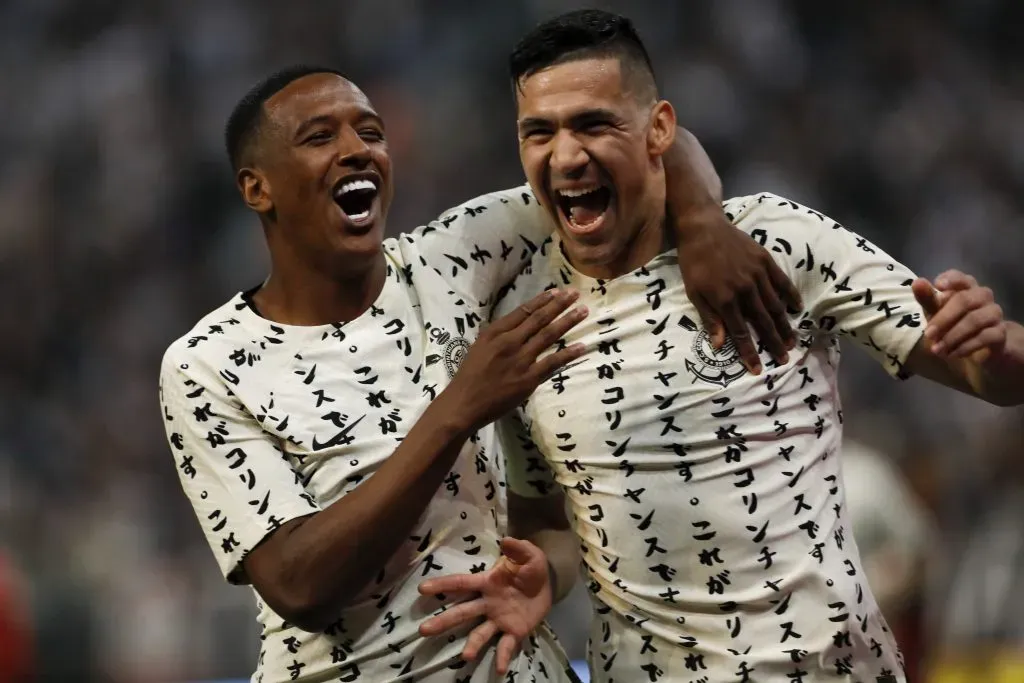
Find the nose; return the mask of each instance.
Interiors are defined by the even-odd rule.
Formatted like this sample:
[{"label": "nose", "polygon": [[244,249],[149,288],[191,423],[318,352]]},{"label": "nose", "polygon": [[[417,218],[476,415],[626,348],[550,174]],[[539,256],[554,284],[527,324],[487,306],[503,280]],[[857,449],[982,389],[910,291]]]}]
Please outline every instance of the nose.
[{"label": "nose", "polygon": [[361,169],[367,167],[371,160],[371,153],[370,146],[359,135],[354,129],[346,127],[339,137],[337,164]]},{"label": "nose", "polygon": [[551,168],[554,173],[563,177],[578,177],[584,170],[589,160],[589,156],[583,146],[571,131],[563,130],[555,134],[552,143],[552,149],[550,161]]}]

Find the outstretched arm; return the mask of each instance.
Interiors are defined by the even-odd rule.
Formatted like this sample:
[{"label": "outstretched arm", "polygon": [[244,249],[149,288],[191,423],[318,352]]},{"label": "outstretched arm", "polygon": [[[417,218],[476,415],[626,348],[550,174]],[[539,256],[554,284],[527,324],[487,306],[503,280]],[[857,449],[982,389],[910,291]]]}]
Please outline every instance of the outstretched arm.
[{"label": "outstretched arm", "polygon": [[788,361],[787,350],[793,348],[795,336],[787,317],[787,308],[795,312],[802,309],[801,297],[795,286],[766,250],[733,225],[732,220],[722,210],[722,185],[711,161],[697,139],[685,129],[679,128],[673,147],[664,155],[670,223],[675,231],[680,265],[688,297],[694,303],[716,347],[721,347],[728,336],[732,338],[746,368],[756,375],[761,369],[757,346],[748,329],[749,321],[763,346],[780,364]]},{"label": "outstretched arm", "polygon": [[915,296],[924,309],[928,320],[924,336],[909,357],[906,366],[909,371],[1000,406],[1012,406],[1024,403],[1024,328],[1018,323],[1004,320],[1002,309],[996,302],[991,289],[980,286],[975,278],[955,269],[939,275],[934,284],[923,278],[916,279],[912,285]]}]

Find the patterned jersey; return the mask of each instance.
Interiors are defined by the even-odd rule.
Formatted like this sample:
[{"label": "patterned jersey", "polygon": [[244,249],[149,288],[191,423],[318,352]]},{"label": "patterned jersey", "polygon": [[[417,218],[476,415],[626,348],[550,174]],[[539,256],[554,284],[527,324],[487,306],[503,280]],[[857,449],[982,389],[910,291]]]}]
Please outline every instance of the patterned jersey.
[{"label": "patterned jersey", "polygon": [[922,333],[923,314],[909,287],[914,275],[872,244],[815,211],[769,193],[729,200],[724,207],[735,224],[768,249],[800,290],[806,309],[790,318],[800,343],[782,367],[762,353],[765,370],[759,377],[746,373],[732,344],[716,351],[685,293],[675,251],[663,253],[642,268],[610,281],[589,279],[568,265],[556,237],[546,242],[497,307],[501,314],[548,286],[575,286],[592,313],[564,341],[585,343],[589,353],[548,380],[500,430],[505,445],[510,489],[522,495],[545,496],[557,482],[568,496],[573,527],[581,542],[583,571],[596,609],[588,660],[594,681],[691,683],[764,681],[801,683],[903,681],[901,655],[866,583],[845,507],[838,452],[843,430],[837,380],[840,335],[855,339],[892,374],[896,376]]},{"label": "patterned jersey", "polygon": [[[364,314],[348,323],[311,327],[286,326],[261,318],[242,293],[204,318],[166,351],[161,371],[161,398],[167,434],[179,477],[224,575],[233,583],[247,583],[241,561],[266,535],[291,519],[324,509],[361,485],[391,454],[434,397],[446,387],[492,306],[495,292],[512,279],[551,231],[550,223],[525,187],[474,199],[411,233],[384,242],[388,278],[378,298]],[[459,659],[468,629],[450,637],[423,639],[417,632],[420,622],[441,610],[442,602],[418,595],[417,585],[427,577],[485,570],[500,557],[499,540],[507,532],[503,460],[497,453],[494,429],[488,426],[470,438],[416,528],[370,584],[324,633],[308,633],[285,622],[257,596],[262,646],[253,680],[268,683],[291,681],[390,681],[471,682],[496,680],[492,648],[473,665]],[[513,663],[507,681],[569,681],[567,659],[548,629],[542,626]]]}]

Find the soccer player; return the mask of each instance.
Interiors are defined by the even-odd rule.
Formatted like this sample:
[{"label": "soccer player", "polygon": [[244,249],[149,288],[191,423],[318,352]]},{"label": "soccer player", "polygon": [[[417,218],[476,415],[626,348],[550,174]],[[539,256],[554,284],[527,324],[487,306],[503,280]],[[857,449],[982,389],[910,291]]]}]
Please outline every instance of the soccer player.
[{"label": "soccer player", "polygon": [[[526,186],[474,199],[410,234],[382,239],[393,189],[383,122],[360,89],[329,68],[295,68],[276,75],[255,87],[237,106],[227,125],[227,146],[241,196],[263,225],[273,269],[266,281],[209,313],[166,351],[159,378],[165,425],[177,472],[226,579],[255,589],[263,639],[255,681],[494,681],[504,671],[523,680],[568,680],[566,657],[546,627],[540,625],[516,657],[511,648],[551,607],[550,569],[558,589],[570,585],[577,561],[543,554],[552,532],[532,534],[506,509],[503,465],[491,422],[524,399],[542,378],[580,354],[572,345],[536,360],[582,317],[571,292],[545,292],[481,331],[498,289],[509,282],[554,227]],[[678,191],[669,193],[681,240],[694,244],[701,264],[690,283],[712,306],[732,300],[732,283],[776,281],[784,299],[788,282],[761,247],[735,233],[685,158],[680,160]],[[421,638],[417,628],[424,619],[466,596],[420,597],[417,583],[439,572],[477,572],[516,597],[513,609],[475,625],[477,644],[470,648],[464,630],[445,638]],[[773,291],[737,299],[786,353],[770,313],[780,305]],[[728,319],[737,309],[721,305],[714,312]],[[483,650],[501,631],[502,641]]]},{"label": "soccer player", "polygon": [[[962,273],[948,272],[932,283],[917,278],[880,249],[818,212],[768,193],[728,200],[724,208],[737,227],[767,247],[797,285],[806,305],[791,318],[800,340],[787,363],[769,363],[760,377],[747,372],[731,347],[714,349],[679,276],[679,253],[666,242],[662,153],[671,146],[677,123],[671,105],[659,99],[648,55],[627,18],[591,10],[566,14],[543,24],[520,41],[511,56],[521,160],[533,192],[557,223],[557,233],[538,251],[495,310],[499,317],[549,287],[574,287],[591,315],[566,334],[563,344],[584,344],[588,353],[540,385],[511,422],[505,424],[510,506],[546,511],[557,519],[566,498],[595,612],[588,658],[593,681],[691,681],[883,682],[904,680],[899,652],[870,592],[850,531],[840,473],[841,413],[837,383],[840,335],[852,337],[893,376],[919,375],[1001,405],[1024,401],[1024,328],[1004,321],[990,292]],[[423,592],[484,589],[472,576],[433,578]],[[429,622],[431,633],[460,622],[461,614],[476,610],[471,600]]]}]

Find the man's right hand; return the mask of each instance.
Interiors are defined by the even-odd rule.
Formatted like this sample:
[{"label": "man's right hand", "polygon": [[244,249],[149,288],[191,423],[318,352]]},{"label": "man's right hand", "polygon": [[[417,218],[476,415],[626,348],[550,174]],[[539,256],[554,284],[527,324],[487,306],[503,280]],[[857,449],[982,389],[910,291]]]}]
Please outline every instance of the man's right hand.
[{"label": "man's right hand", "polygon": [[475,430],[494,421],[523,402],[539,384],[561,367],[584,354],[583,344],[575,344],[538,359],[541,355],[587,316],[586,307],[578,307],[562,315],[579,298],[576,291],[552,289],[544,292],[491,324],[469,349],[456,375],[443,393],[467,419],[469,428]]}]

